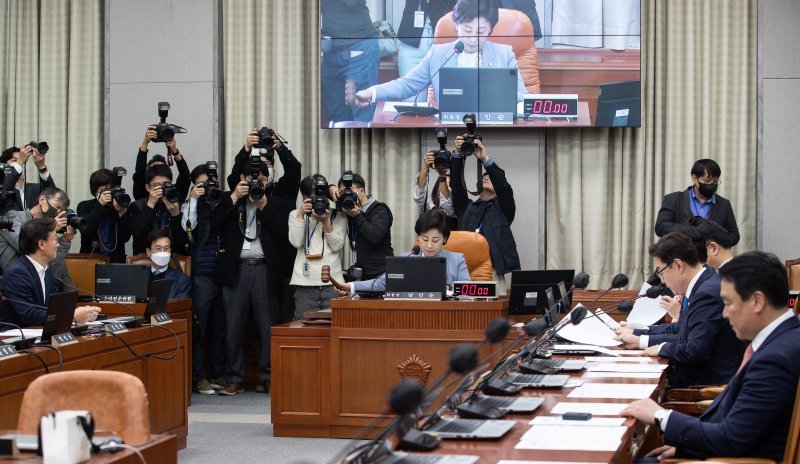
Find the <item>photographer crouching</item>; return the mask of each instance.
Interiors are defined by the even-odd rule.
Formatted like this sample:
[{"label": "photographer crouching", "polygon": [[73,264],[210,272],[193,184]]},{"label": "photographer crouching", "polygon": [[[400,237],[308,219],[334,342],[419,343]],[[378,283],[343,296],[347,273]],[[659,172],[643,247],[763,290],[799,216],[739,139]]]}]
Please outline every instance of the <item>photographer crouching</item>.
[{"label": "photographer crouching", "polygon": [[[477,133],[474,115],[465,115],[468,133],[463,136],[456,137],[455,142],[456,150],[453,154],[450,165],[452,199],[459,221],[459,230],[474,231],[483,234],[489,245],[493,268],[498,284],[498,294],[506,288],[505,274],[521,268],[515,240],[511,228],[516,209],[513,190],[506,178],[505,173],[487,152],[482,142],[481,136]],[[464,179],[464,165],[466,157],[472,155],[479,161],[485,171],[482,177],[482,185],[477,193],[478,199],[472,202],[469,198]]]},{"label": "photographer crouching", "polygon": [[121,186],[122,179],[128,172],[122,167],[116,167],[112,170],[106,169],[100,169],[91,174],[89,182],[91,193],[94,198],[80,202],[77,207],[77,213],[86,219],[86,227],[81,232],[81,253],[99,253],[109,257],[111,263],[126,263],[125,245],[131,238],[130,224],[128,211],[131,201],[130,197]]}]

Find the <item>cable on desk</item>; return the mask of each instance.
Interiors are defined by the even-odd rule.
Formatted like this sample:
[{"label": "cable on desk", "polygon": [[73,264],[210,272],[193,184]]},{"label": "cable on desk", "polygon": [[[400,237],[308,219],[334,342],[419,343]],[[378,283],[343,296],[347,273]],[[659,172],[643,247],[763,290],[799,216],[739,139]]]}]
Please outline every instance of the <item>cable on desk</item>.
[{"label": "cable on desk", "polygon": [[38,353],[28,350],[21,350],[17,352],[20,353],[26,353],[38,359],[40,363],[41,363],[45,370],[45,374],[50,373],[49,369],[46,363],[43,359]]},{"label": "cable on desk", "polygon": [[152,325],[146,324],[142,327],[147,327],[160,328],[169,332],[175,337],[176,343],[175,352],[169,356],[166,357],[157,355],[152,352],[146,352],[142,354],[136,353],[130,345],[118,334],[114,332],[108,332],[123,343],[124,345],[133,356],[140,359],[152,358],[165,361],[170,360],[176,357],[180,350],[180,340],[177,334],[169,328],[159,325]]},{"label": "cable on desk", "polygon": [[63,363],[63,356],[61,351],[57,348],[53,346],[49,345],[34,345],[37,347],[41,348],[45,348],[53,350],[58,354],[58,368],[56,372],[60,372],[62,371]]}]

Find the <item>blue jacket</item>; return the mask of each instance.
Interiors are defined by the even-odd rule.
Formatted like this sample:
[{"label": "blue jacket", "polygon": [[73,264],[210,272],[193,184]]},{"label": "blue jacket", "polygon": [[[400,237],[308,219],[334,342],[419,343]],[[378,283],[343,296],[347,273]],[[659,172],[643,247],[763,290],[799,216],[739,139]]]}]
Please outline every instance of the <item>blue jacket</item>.
[{"label": "blue jacket", "polygon": [[738,374],[733,377],[726,388],[699,418],[676,412],[670,414],[665,432],[665,442],[677,448],[676,456],[683,458],[701,459],[713,456],[745,456],[771,459],[779,462],[783,459],[800,371],[800,323],[797,317],[792,317],[782,323],[771,333]]},{"label": "blue jacket", "polygon": [[[17,261],[8,268],[0,282],[0,287],[3,295],[9,299],[32,303],[26,304],[4,300],[0,306],[0,322],[7,322],[22,326],[44,325],[46,318],[47,310],[33,305],[47,307],[50,295],[54,292],[54,283],[53,272],[49,267],[45,272],[45,287],[46,291],[43,295],[39,277],[34,266],[26,256],[20,256]],[[11,327],[0,327],[0,331],[8,329]]]},{"label": "blue jacket", "polygon": [[[446,258],[447,274],[447,284],[451,285],[456,281],[467,281],[471,280],[466,264],[466,262],[463,254],[442,249],[438,256]],[[372,291],[385,291],[386,285],[386,275],[385,273],[374,279],[353,282],[355,292]],[[408,254],[405,256],[412,256]],[[417,255],[422,257],[423,255]]]},{"label": "blue jacket", "polygon": [[[739,367],[747,344],[737,339],[729,323],[722,317],[723,303],[720,297],[720,278],[712,269],[705,269],[693,287],[686,310],[677,323],[677,339],[665,342],[658,355],[669,359],[675,368],[671,386],[675,388],[681,388],[693,385],[720,385],[728,383]],[[651,343],[656,344],[651,336]]]},{"label": "blue jacket", "polygon": [[[192,281],[190,277],[179,270],[168,268],[163,277],[165,279],[172,279],[173,281],[171,288],[169,297],[170,299],[177,298],[192,298]],[[151,277],[152,275],[152,269],[151,271]]]}]

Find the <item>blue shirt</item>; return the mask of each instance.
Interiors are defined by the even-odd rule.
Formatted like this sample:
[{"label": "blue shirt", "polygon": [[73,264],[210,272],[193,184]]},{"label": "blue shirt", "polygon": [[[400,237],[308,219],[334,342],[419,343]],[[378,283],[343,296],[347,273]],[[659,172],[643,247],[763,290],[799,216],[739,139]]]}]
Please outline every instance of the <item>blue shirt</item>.
[{"label": "blue shirt", "polygon": [[716,194],[712,195],[706,202],[702,202],[695,194],[694,188],[693,186],[689,188],[690,204],[691,210],[694,216],[699,216],[707,220],[712,206],[716,204]]}]

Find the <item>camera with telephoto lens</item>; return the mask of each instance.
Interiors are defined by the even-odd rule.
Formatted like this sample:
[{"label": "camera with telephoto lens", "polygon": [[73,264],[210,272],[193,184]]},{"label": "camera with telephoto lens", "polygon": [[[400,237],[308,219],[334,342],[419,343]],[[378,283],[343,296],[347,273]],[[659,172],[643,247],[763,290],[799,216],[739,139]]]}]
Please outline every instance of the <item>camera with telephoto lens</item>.
[{"label": "camera with telephoto lens", "polygon": [[259,148],[272,149],[274,144],[275,138],[275,132],[273,129],[266,127],[262,127],[256,132],[260,140],[257,144],[253,145],[255,148]]},{"label": "camera with telephoto lens", "polygon": [[473,154],[476,148],[475,141],[478,140],[482,141],[482,137],[476,132],[477,126],[475,114],[467,114],[463,117],[463,121],[465,124],[467,129],[467,133],[463,135],[464,140],[461,146],[461,151],[465,156],[469,156]]},{"label": "camera with telephoto lens", "polygon": [[45,154],[49,151],[49,147],[47,142],[43,141],[40,142],[32,141],[28,143],[28,145],[35,149],[41,154]]},{"label": "camera with telephoto lens", "polygon": [[447,128],[437,128],[436,130],[437,140],[440,146],[439,150],[434,152],[434,160],[433,164],[436,170],[448,169],[451,157],[451,152],[446,149],[447,139]]},{"label": "camera with telephoto lens", "polygon": [[222,200],[222,191],[219,184],[218,177],[218,163],[215,161],[207,161],[206,166],[208,179],[202,183],[205,190],[203,200],[210,204],[215,204]]},{"label": "camera with telephoto lens", "polygon": [[255,149],[253,154],[250,158],[250,171],[251,179],[248,185],[250,199],[255,202],[259,201],[265,196],[265,189],[262,183],[259,179],[261,172],[261,166],[262,162],[258,153]]},{"label": "camera with telephoto lens", "polygon": [[162,194],[165,199],[171,203],[178,203],[180,196],[178,190],[170,181],[166,181],[161,184]]},{"label": "camera with telephoto lens", "polygon": [[179,126],[167,123],[166,121],[170,108],[171,108],[169,102],[158,102],[158,113],[160,121],[159,123],[154,124],[157,135],[153,142],[161,142],[165,143],[173,140],[176,133],[187,133],[186,129]]},{"label": "camera with telephoto lens", "polygon": [[[131,202],[131,197],[127,194],[125,189],[121,185],[123,177],[127,175],[127,170],[123,167],[114,167],[112,170],[113,177],[112,178],[112,187],[110,191],[113,201],[117,203],[122,208],[128,208]],[[114,205],[109,204],[110,208]]]},{"label": "camera with telephoto lens", "polygon": [[71,209],[67,209],[65,212],[65,217],[67,221],[67,225],[73,227],[74,229],[81,230],[85,229],[87,223],[86,219],[82,217],[77,215],[75,211]]},{"label": "camera with telephoto lens", "polygon": [[342,183],[345,188],[340,192],[336,202],[337,210],[344,211],[348,211],[354,209],[357,203],[359,205],[359,196],[352,190],[353,178],[353,171],[345,171],[342,176]]},{"label": "camera with telephoto lens", "polygon": [[315,176],[314,193],[311,199],[313,213],[320,217],[328,211],[329,203],[327,196],[328,192],[328,184],[326,179],[321,175],[319,176]]}]

